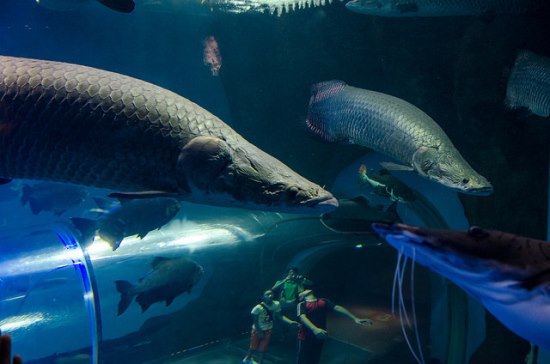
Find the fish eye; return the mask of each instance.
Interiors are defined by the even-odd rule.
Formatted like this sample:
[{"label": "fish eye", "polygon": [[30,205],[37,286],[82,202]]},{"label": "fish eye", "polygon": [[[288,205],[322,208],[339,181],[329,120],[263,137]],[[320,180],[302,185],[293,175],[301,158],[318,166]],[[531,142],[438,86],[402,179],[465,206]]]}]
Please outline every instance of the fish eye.
[{"label": "fish eye", "polygon": [[465,184],[469,183],[469,178],[463,178],[462,181],[463,184]]},{"label": "fish eye", "polygon": [[488,235],[488,232],[477,226],[471,226],[468,231],[468,235],[472,236],[473,237],[480,238],[485,236]]}]

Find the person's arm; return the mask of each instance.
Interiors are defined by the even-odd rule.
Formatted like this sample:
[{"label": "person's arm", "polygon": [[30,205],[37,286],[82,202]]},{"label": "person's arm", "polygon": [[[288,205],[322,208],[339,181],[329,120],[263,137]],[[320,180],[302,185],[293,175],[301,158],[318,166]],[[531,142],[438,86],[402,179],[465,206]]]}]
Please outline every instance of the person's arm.
[{"label": "person's arm", "polygon": [[301,284],[304,286],[309,286],[313,285],[313,282],[305,277],[303,276],[301,276]]},{"label": "person's arm", "polygon": [[285,278],[285,279],[277,281],[273,287],[272,286],[271,290],[274,291],[278,290],[281,286],[282,285],[285,283],[288,278]]},{"label": "person's arm", "polygon": [[310,330],[312,331],[317,338],[321,339],[327,337],[328,335],[327,331],[317,327],[309,320],[305,314],[303,314],[299,316],[300,321]]},{"label": "person's arm", "polygon": [[371,325],[373,324],[372,320],[368,319],[362,319],[357,317],[352,313],[345,308],[341,306],[337,305],[334,306],[334,311],[353,320],[356,324],[366,324]]},{"label": "person's arm", "polygon": [[280,320],[290,325],[291,326],[295,326],[295,327],[299,325],[299,323],[295,321],[288,318],[288,317],[284,315],[279,311],[275,312],[274,313],[275,317]]},{"label": "person's arm", "polygon": [[10,361],[11,357],[11,337],[8,335],[1,335],[0,338],[0,364],[23,364],[22,360],[20,356],[16,355],[13,358],[13,362]]}]

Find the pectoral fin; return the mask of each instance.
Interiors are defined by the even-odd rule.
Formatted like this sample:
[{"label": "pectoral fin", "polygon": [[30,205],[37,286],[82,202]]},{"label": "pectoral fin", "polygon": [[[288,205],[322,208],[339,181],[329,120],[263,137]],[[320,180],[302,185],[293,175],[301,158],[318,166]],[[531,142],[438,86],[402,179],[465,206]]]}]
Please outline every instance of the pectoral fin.
[{"label": "pectoral fin", "polygon": [[225,168],[233,161],[231,149],[226,142],[219,138],[208,136],[199,136],[188,142],[182,149],[178,158],[177,165],[181,175],[186,177],[186,181],[178,181],[178,185],[187,185],[191,184],[205,191],[211,190],[216,180],[222,173]]},{"label": "pectoral fin", "polygon": [[395,163],[391,162],[381,162],[380,165],[384,168],[388,170],[401,171],[414,171],[414,169],[413,167]]},{"label": "pectoral fin", "polygon": [[431,170],[435,167],[435,162],[437,159],[437,153],[438,153],[436,149],[431,147],[422,146],[413,154],[412,163],[414,167],[413,170],[416,170],[420,175],[427,176]]}]

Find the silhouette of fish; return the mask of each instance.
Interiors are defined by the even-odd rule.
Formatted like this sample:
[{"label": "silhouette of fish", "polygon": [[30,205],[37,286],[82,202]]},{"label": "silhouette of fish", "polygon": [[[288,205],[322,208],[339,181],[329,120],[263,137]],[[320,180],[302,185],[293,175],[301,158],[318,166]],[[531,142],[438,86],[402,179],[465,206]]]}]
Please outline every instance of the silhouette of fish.
[{"label": "silhouette of fish", "polygon": [[75,226],[80,232],[85,243],[89,243],[93,238],[96,233],[104,240],[108,242],[112,249],[115,250],[119,247],[122,240],[126,237],[134,235],[143,238],[152,230],[159,229],[166,224],[176,216],[180,209],[180,205],[178,200],[170,198],[153,198],[155,199],[120,200],[120,204],[113,207],[101,214],[97,220],[76,217],[70,218]]},{"label": "silhouette of fish", "polygon": [[50,211],[59,216],[69,209],[77,206],[86,200],[88,193],[82,186],[68,184],[48,182],[44,182],[31,185],[21,184],[20,200],[23,206],[28,203],[34,215],[38,214],[42,211]]},{"label": "silhouette of fish", "polygon": [[203,268],[196,262],[186,257],[173,258],[155,257],[152,263],[153,270],[146,276],[139,280],[139,284],[133,285],[129,281],[119,280],[115,281],[117,291],[122,295],[118,307],[118,315],[124,313],[129,306],[133,298],[136,297],[136,301],[141,307],[143,313],[154,303],[164,301],[168,307],[178,295],[186,292],[190,293],[193,286],[199,282],[203,274]]}]

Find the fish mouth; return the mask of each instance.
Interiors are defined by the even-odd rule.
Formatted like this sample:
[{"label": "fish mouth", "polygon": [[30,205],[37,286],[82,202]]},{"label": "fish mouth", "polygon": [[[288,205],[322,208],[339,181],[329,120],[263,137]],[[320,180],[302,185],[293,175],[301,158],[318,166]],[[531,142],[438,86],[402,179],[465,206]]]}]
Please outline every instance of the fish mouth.
[{"label": "fish mouth", "polygon": [[492,186],[490,185],[488,186],[487,186],[476,188],[467,189],[463,191],[464,193],[473,195],[484,196],[488,196],[492,194],[493,194],[494,190]]},{"label": "fish mouth", "polygon": [[332,212],[338,208],[339,204],[337,199],[331,195],[325,196],[316,198],[309,200],[305,203],[305,206],[315,209],[322,213]]}]

